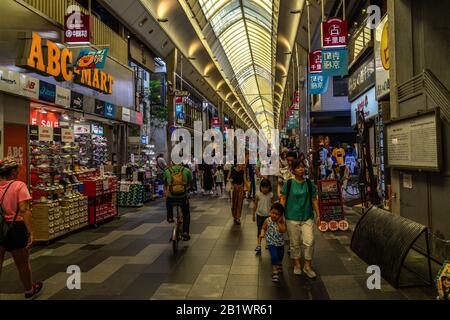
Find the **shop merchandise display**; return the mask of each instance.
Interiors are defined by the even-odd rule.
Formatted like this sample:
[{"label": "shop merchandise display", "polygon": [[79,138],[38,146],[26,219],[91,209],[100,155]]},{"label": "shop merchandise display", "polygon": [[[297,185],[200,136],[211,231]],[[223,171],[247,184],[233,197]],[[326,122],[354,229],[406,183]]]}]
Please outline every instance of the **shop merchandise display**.
[{"label": "shop merchandise display", "polygon": [[105,220],[118,215],[117,202],[117,194],[118,182],[117,177],[105,175],[107,176],[93,176],[83,181],[84,185],[84,194],[89,197],[88,201],[89,219],[89,223],[95,225]]},{"label": "shop merchandise display", "polygon": [[79,150],[80,156],[77,162],[80,166],[96,167],[107,164],[108,160],[107,138],[99,135],[94,135],[85,133],[83,134],[76,134],[76,141],[79,145]]},{"label": "shop merchandise display", "polygon": [[142,206],[144,201],[144,187],[141,182],[137,182],[121,181],[118,196],[118,206]]}]

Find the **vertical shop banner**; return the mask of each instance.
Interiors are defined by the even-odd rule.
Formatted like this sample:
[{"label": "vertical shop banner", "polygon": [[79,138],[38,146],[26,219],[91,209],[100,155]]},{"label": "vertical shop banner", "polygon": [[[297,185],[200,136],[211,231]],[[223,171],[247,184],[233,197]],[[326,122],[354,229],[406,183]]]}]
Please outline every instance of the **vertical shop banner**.
[{"label": "vertical shop banner", "polygon": [[61,141],[64,143],[73,143],[75,140],[74,134],[74,130],[72,129],[62,128],[61,131]]},{"label": "vertical shop banner", "polygon": [[309,73],[321,73],[322,71],[322,50],[317,50],[315,51],[310,53],[309,56]]},{"label": "vertical shop banner", "polygon": [[105,117],[112,118],[113,120],[116,116],[116,109],[115,105],[111,103],[105,102],[104,107],[104,112]]},{"label": "vertical shop banner", "polygon": [[309,74],[308,77],[308,88],[309,94],[323,94],[327,92],[328,91],[328,87],[329,77],[325,75],[321,74]]},{"label": "vertical shop banner", "polygon": [[108,51],[109,49],[106,48],[98,51],[94,50],[85,49],[81,49],[81,50],[75,63],[75,67],[79,70],[92,69],[103,69],[105,65],[107,57]]},{"label": "vertical shop banner", "polygon": [[341,48],[337,49],[324,49],[322,52],[322,72],[324,75],[335,76],[344,76],[348,74],[348,50],[345,48]]},{"label": "vertical shop banner", "polygon": [[66,108],[68,108],[70,107],[71,99],[71,91],[68,89],[63,88],[58,86],[56,86],[56,99],[55,103]]},{"label": "vertical shop banner", "polygon": [[105,112],[105,103],[103,101],[95,99],[95,106],[94,113],[98,115],[104,116]]},{"label": "vertical shop banner", "polygon": [[377,99],[381,99],[386,95],[390,93],[390,77],[389,72],[390,68],[389,51],[389,46],[388,41],[389,37],[388,32],[388,16],[386,15],[381,21],[377,28],[376,27],[374,49],[375,53],[376,81],[376,95]]},{"label": "vertical shop banner", "polygon": [[39,80],[33,77],[27,75],[21,74],[20,77],[20,94],[23,96],[34,99],[38,99],[39,97]]},{"label": "vertical shop banner", "polygon": [[341,47],[346,47],[348,43],[348,26],[347,21],[343,20],[339,18],[334,18],[322,23],[322,48]]},{"label": "vertical shop banner", "polygon": [[143,124],[143,114],[140,112],[136,112],[136,124],[142,126]]},{"label": "vertical shop banner", "polygon": [[84,95],[73,91],[71,93],[71,99],[70,108],[77,110],[83,110],[84,102]]},{"label": "vertical shop banner", "polygon": [[4,157],[13,157],[20,167],[19,170],[18,180],[27,183],[27,153],[28,147],[27,130],[27,126],[23,125],[14,124],[10,124],[4,123],[4,141],[3,145]]},{"label": "vertical shop banner", "polygon": [[46,102],[55,103],[56,99],[56,86],[52,84],[48,83],[44,81],[40,81],[39,100],[45,101]]},{"label": "vertical shop banner", "polygon": [[17,94],[20,90],[20,74],[17,72],[11,71],[7,68],[3,67],[0,67],[0,91],[3,91]]},{"label": "vertical shop banner", "polygon": [[122,120],[126,122],[130,122],[131,120],[131,110],[125,107],[123,107],[122,110]]},{"label": "vertical shop banner", "polygon": [[67,11],[64,20],[64,39],[65,43],[70,44],[90,44],[90,16],[81,12],[80,7],[75,5],[67,7]]},{"label": "vertical shop banner", "polygon": [[176,97],[176,111],[175,109],[176,115],[176,123],[179,124],[183,124],[186,122],[184,110],[183,97]]},{"label": "vertical shop banner", "polygon": [[47,142],[51,142],[54,141],[54,135],[53,128],[49,127],[47,127],[39,126],[38,137],[39,141]]},{"label": "vertical shop banner", "polygon": [[130,122],[134,124],[136,124],[137,120],[136,111],[132,110],[130,110]]}]

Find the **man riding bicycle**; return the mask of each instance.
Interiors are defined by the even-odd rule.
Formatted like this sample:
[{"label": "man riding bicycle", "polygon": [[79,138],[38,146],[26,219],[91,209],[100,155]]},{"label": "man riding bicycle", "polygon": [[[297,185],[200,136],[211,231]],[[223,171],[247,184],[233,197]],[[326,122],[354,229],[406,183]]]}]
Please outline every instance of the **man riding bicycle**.
[{"label": "man riding bicycle", "polygon": [[181,209],[183,217],[183,240],[186,241],[190,240],[189,230],[190,224],[190,210],[188,198],[189,190],[189,186],[192,180],[192,176],[190,170],[182,165],[173,164],[164,172],[164,193],[166,197],[167,219],[168,223],[174,223],[173,210],[174,205],[179,205]]}]

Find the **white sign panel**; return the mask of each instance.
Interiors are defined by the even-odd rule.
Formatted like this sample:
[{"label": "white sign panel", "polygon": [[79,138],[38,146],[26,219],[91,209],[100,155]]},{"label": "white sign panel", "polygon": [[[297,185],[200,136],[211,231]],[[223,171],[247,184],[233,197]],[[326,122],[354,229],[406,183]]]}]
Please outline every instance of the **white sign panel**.
[{"label": "white sign panel", "polygon": [[413,188],[412,179],[412,174],[404,174],[403,177],[403,187],[407,189],[411,189]]},{"label": "white sign panel", "polygon": [[386,15],[382,20],[376,29],[375,34],[374,50],[375,54],[376,74],[376,95],[377,99],[382,98],[390,92],[390,82],[389,71],[390,67],[388,38],[389,40],[388,31],[388,16]]},{"label": "white sign panel", "polygon": [[20,95],[34,99],[38,99],[39,97],[39,80],[33,77],[24,74],[20,74]]},{"label": "white sign panel", "polygon": [[123,107],[125,108],[122,108],[122,120],[126,122],[130,122],[131,120],[131,110],[127,108]]},{"label": "white sign panel", "polygon": [[11,71],[7,68],[4,67],[0,67],[0,91],[3,91],[11,93],[18,94],[20,93],[20,74],[17,72]]},{"label": "white sign panel", "polygon": [[359,111],[364,110],[364,116],[366,120],[370,118],[375,117],[378,113],[378,103],[375,97],[375,88],[372,88],[354,101],[352,102],[351,107],[351,125],[354,126],[357,124],[357,117],[356,112]]},{"label": "white sign panel", "polygon": [[429,113],[424,115],[408,119],[398,121],[387,125],[387,153],[388,165],[394,167],[398,167],[414,169],[431,170],[435,171],[440,169],[440,126],[436,121],[436,117],[435,113]]},{"label": "white sign panel", "polygon": [[56,104],[68,108],[70,107],[71,97],[71,91],[67,89],[57,86],[56,87]]},{"label": "white sign panel", "polygon": [[54,136],[53,129],[52,127],[47,127],[39,126],[38,133],[38,137],[39,141],[41,141],[50,142],[54,140]]},{"label": "white sign panel", "polygon": [[91,128],[89,124],[85,124],[87,125],[74,125],[74,128],[75,134],[89,134],[91,132]]},{"label": "white sign panel", "polygon": [[75,141],[74,136],[74,131],[75,130],[71,129],[62,128],[61,131],[61,141],[64,143],[72,143]]}]

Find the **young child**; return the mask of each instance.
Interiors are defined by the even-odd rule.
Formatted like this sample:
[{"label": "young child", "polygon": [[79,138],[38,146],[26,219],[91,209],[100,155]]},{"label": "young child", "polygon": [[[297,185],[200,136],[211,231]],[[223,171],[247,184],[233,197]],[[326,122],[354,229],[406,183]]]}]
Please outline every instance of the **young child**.
[{"label": "young child", "polygon": [[257,246],[255,250],[258,255],[261,251],[261,240],[260,236],[261,230],[265,220],[269,217],[269,213],[273,202],[273,196],[271,182],[267,179],[263,179],[260,184],[260,191],[256,195],[254,202],[253,218],[253,222],[257,221]]},{"label": "young child", "polygon": [[284,207],[279,203],[274,203],[271,208],[270,213],[270,217],[266,219],[262,228],[260,236],[263,239],[264,235],[269,246],[269,250],[271,255],[272,269],[272,282],[279,282],[279,275],[282,271],[282,262],[284,255],[284,240],[283,235],[286,231],[286,225],[285,221],[283,217],[284,213]]},{"label": "young child", "polygon": [[[222,167],[223,166],[219,166],[216,171],[214,176],[215,176],[216,194],[217,196],[221,196],[223,192],[223,188],[224,174]],[[220,189],[220,194],[219,192]]]}]

